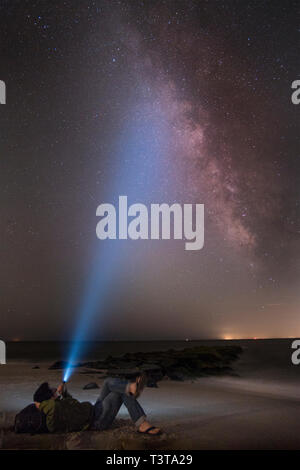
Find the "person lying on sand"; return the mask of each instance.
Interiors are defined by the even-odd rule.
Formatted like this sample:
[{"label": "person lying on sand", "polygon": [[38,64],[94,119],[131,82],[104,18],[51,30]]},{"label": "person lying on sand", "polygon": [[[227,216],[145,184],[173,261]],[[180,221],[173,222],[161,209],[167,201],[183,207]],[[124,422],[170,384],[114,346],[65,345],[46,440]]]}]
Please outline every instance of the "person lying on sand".
[{"label": "person lying on sand", "polygon": [[37,408],[46,415],[46,426],[50,432],[69,432],[80,431],[89,429],[98,430],[104,430],[109,428],[115,419],[122,404],[125,405],[132,420],[140,433],[151,435],[158,435],[162,433],[159,428],[150,425],[146,418],[146,414],[137,400],[145,386],[146,378],[145,374],[141,374],[136,377],[134,382],[118,378],[109,378],[104,381],[99,398],[93,406],[90,402],[80,402],[72,397],[68,392],[63,392],[63,383],[56,389],[51,389],[48,383],[44,383],[38,388],[34,394],[34,401]]}]

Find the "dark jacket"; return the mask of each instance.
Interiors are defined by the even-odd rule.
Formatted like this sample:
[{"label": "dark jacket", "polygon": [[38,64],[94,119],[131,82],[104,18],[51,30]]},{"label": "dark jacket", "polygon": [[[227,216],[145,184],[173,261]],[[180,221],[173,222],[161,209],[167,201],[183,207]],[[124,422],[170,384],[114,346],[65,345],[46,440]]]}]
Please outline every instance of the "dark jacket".
[{"label": "dark jacket", "polygon": [[68,393],[66,397],[59,399],[51,399],[41,402],[39,409],[46,415],[46,424],[49,432],[69,432],[80,431],[88,429],[92,422],[93,416],[93,410],[94,408],[92,404],[88,402],[80,402],[72,397]]}]

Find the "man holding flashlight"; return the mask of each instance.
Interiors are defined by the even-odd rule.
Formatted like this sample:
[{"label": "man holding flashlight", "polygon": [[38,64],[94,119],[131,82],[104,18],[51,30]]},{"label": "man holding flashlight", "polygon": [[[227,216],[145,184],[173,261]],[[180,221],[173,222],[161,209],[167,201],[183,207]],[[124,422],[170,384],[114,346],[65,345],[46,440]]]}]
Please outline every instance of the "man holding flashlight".
[{"label": "man holding flashlight", "polygon": [[80,402],[72,397],[67,391],[64,384],[59,385],[58,389],[51,389],[48,383],[43,383],[36,391],[34,395],[34,401],[35,405],[46,417],[46,424],[49,432],[72,432],[90,429],[97,430],[104,430],[109,428],[117,415],[122,404],[124,404],[128,410],[130,416],[137,428],[139,433],[143,433],[151,435],[159,435],[161,432],[159,428],[150,425],[146,418],[145,412],[137,400],[145,385],[146,379],[145,374],[141,374],[136,377],[135,381],[131,382],[127,380],[118,378],[110,378],[106,379],[102,387],[100,395],[94,406],[89,402]]},{"label": "man holding flashlight", "polygon": [[88,429],[93,418],[93,407],[91,403],[87,402],[81,403],[72,397],[64,388],[64,384],[60,384],[57,389],[51,389],[48,383],[43,383],[36,391],[33,398],[36,406],[46,417],[46,425],[50,433],[51,432],[66,432],[79,431]]}]

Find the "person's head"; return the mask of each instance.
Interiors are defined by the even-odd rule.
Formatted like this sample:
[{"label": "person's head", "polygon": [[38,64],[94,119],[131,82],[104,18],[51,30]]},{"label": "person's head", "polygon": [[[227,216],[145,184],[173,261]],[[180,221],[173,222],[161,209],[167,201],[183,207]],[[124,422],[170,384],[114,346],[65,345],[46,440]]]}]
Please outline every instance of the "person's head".
[{"label": "person's head", "polygon": [[147,376],[145,372],[143,371],[139,371],[135,376],[135,378],[131,381],[136,384],[136,390],[134,393],[134,394],[136,398],[139,397],[145,387],[147,383]]},{"label": "person's head", "polygon": [[45,382],[41,384],[35,392],[33,396],[34,403],[35,402],[41,403],[43,401],[48,400],[54,397],[55,391],[55,390],[50,388],[49,384],[46,382]]}]

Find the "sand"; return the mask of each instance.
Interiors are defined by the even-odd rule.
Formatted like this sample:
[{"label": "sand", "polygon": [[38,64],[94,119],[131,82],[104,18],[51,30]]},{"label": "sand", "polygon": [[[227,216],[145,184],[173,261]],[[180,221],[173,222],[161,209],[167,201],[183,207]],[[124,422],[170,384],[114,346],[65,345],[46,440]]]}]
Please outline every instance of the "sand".
[{"label": "sand", "polygon": [[[15,435],[11,429],[15,413],[32,401],[32,392],[45,379],[55,386],[61,379],[61,371],[48,370],[49,363],[39,364],[40,369],[31,369],[35,364],[29,362],[23,363],[15,362],[0,367],[0,449],[131,449],[156,449],[160,450],[197,449],[300,449],[300,369],[290,363],[290,342],[284,341],[248,346],[236,367],[236,372],[240,375],[235,377],[212,377],[183,382],[165,381],[159,382],[159,388],[146,388],[139,400],[149,416],[150,421],[159,426],[165,431],[163,435],[157,438],[138,435],[128,416],[126,408],[122,407],[113,428],[103,432],[88,431],[80,433],[45,435]],[[81,374],[79,368],[74,374],[69,385],[69,390],[77,399],[95,402],[100,390],[82,390],[86,383],[96,381],[100,387],[102,382],[97,373]]]}]

